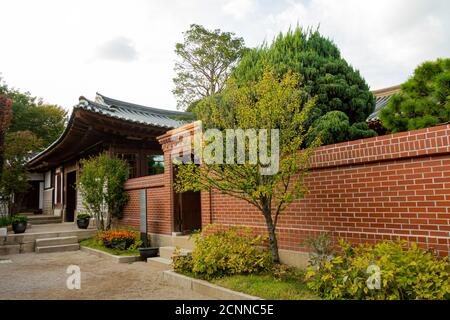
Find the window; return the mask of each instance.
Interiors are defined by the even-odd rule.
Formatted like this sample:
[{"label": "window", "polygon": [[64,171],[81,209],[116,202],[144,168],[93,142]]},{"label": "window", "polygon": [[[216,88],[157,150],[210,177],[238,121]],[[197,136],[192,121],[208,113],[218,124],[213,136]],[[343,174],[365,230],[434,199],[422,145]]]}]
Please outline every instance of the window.
[{"label": "window", "polygon": [[44,179],[45,179],[44,188],[47,189],[51,188],[51,171],[47,171],[45,174]]},{"label": "window", "polygon": [[164,173],[164,156],[162,155],[147,155],[147,175],[151,175],[160,174]]},{"label": "window", "polygon": [[132,153],[122,153],[117,155],[119,158],[127,162],[129,166],[129,178],[136,178],[137,176],[137,165],[136,154]]},{"label": "window", "polygon": [[57,172],[55,176],[55,191],[54,189],[55,195],[55,204],[59,204],[62,203],[62,190],[63,192],[62,185],[62,176],[61,172]]}]

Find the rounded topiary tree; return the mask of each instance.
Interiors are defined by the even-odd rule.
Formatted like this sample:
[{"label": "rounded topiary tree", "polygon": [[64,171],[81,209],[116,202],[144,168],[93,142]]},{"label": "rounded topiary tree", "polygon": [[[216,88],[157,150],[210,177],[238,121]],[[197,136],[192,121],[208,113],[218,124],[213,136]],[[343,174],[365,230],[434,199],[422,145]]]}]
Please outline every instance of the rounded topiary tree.
[{"label": "rounded topiary tree", "polygon": [[419,129],[429,127],[448,122],[450,121],[450,59],[438,59],[437,61],[431,62],[426,62],[416,68],[413,76],[401,86],[401,92],[393,96],[386,107],[380,111],[380,118],[384,127],[389,131],[393,133]]},{"label": "rounded topiary tree", "polygon": [[112,217],[121,217],[123,208],[127,203],[129,199],[128,195],[124,189],[124,185],[129,173],[129,168],[127,163],[119,158],[113,157],[106,153],[81,161],[82,169],[78,184],[83,200],[84,206],[89,213],[96,218],[98,228],[104,230],[110,229]]},{"label": "rounded topiary tree", "polygon": [[[323,144],[327,144],[369,137],[377,134],[367,128],[366,119],[374,110],[375,100],[366,83],[357,70],[353,69],[341,56],[338,48],[332,41],[322,36],[318,31],[305,30],[298,27],[294,30],[277,36],[269,46],[265,44],[260,47],[250,50],[244,55],[239,64],[232,73],[232,77],[239,84],[243,85],[247,82],[259,80],[263,74],[264,66],[268,63],[280,77],[290,71],[300,74],[303,79],[299,83],[306,92],[312,97],[316,97],[316,103],[310,115],[307,125],[317,129],[309,134],[313,135],[307,140],[312,142],[319,133],[322,137]],[[329,130],[335,130],[336,122],[338,122],[339,134],[335,135],[328,135]]]}]

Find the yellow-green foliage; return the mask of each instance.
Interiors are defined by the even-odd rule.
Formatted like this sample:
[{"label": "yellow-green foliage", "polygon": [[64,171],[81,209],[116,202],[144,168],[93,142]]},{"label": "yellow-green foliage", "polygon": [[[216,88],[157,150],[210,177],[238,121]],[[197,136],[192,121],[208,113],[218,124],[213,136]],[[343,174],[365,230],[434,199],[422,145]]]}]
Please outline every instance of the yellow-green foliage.
[{"label": "yellow-green foliage", "polygon": [[[420,249],[414,243],[407,246],[406,242],[381,242],[374,245],[360,245],[355,248],[341,240],[340,246],[343,252],[318,266],[310,267],[306,275],[308,281],[308,287],[325,299],[366,299],[383,300],[388,299],[392,300],[427,299],[450,299],[450,272],[448,260],[437,256],[433,252]],[[379,267],[380,282],[380,289],[369,289],[367,281],[373,274],[368,273],[368,268],[372,265]]]},{"label": "yellow-green foliage", "polygon": [[203,229],[203,232],[194,236],[196,246],[191,258],[188,257],[175,260],[174,270],[185,272],[191,272],[199,276],[207,278],[212,278],[227,275],[255,273],[268,270],[271,266],[271,256],[269,251],[262,247],[264,238],[260,236],[254,236],[250,228],[236,227],[221,227],[214,224]]}]

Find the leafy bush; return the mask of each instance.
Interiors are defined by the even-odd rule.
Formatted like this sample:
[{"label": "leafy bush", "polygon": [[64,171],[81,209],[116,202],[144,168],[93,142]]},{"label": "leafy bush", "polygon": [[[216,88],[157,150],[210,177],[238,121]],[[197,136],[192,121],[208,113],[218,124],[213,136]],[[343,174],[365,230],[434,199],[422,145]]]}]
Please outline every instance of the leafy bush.
[{"label": "leafy bush", "polygon": [[11,218],[11,223],[21,223],[19,222],[26,223],[28,221],[28,217],[27,216],[17,215],[16,215]]},{"label": "leafy bush", "polygon": [[206,278],[212,278],[227,275],[255,273],[269,270],[272,264],[270,252],[266,249],[262,248],[264,237],[260,236],[254,236],[250,228],[238,227],[226,227],[215,225],[211,225],[203,229],[202,233],[194,236],[194,240],[196,245],[191,257],[180,257],[174,260],[174,268],[176,271],[193,273],[198,276]]},{"label": "leafy bush", "polygon": [[450,121],[450,80],[450,58],[433,61],[428,61],[417,67],[412,77],[401,86],[401,92],[393,96],[386,107],[381,110],[380,117],[383,125],[389,132],[393,133],[430,127]]},{"label": "leafy bush", "polygon": [[406,242],[392,242],[386,241],[371,245],[359,245],[355,248],[341,240],[340,245],[343,252],[321,266],[313,266],[309,268],[305,278],[309,281],[308,287],[325,299],[360,299],[381,300],[442,299],[450,298],[450,278],[448,261],[436,255],[432,252],[421,249],[414,244],[407,246]]},{"label": "leafy bush", "polygon": [[129,174],[129,168],[127,162],[116,157],[111,157],[108,153],[103,153],[97,156],[87,159],[81,161],[82,169],[78,185],[80,191],[82,195],[84,206],[88,212],[96,218],[97,226],[100,230],[108,230],[111,226],[112,217],[122,218],[123,208],[128,202],[129,198],[128,193],[124,190],[124,186]]},{"label": "leafy bush", "polygon": [[140,245],[140,241],[139,241],[137,236],[137,232],[129,230],[109,230],[107,231],[99,232],[98,237],[103,243],[105,247],[110,248],[123,250],[127,250],[133,247]]},{"label": "leafy bush", "polygon": [[77,214],[77,219],[88,219],[92,216],[88,213],[83,213],[85,212]]},{"label": "leafy bush", "polygon": [[325,263],[329,261],[333,258],[333,253],[335,252],[335,248],[330,233],[320,233],[319,235],[310,238],[304,241],[305,246],[309,247],[310,251],[310,266],[321,266]]},{"label": "leafy bush", "polygon": [[318,137],[320,137],[321,141],[324,145],[365,138],[368,138],[376,136],[376,132],[369,129],[367,123],[363,122],[358,122],[350,125],[349,117],[342,111],[330,111],[315,121],[314,122],[307,136],[307,144],[311,143]]},{"label": "leafy bush", "polygon": [[12,222],[10,217],[1,217],[0,220],[0,227],[6,227],[10,225],[11,225]]},{"label": "leafy bush", "polygon": [[173,261],[172,265],[174,270],[181,273],[192,273],[193,265],[192,255],[190,254],[184,255],[180,255],[179,252],[175,251],[175,252],[172,259]]}]

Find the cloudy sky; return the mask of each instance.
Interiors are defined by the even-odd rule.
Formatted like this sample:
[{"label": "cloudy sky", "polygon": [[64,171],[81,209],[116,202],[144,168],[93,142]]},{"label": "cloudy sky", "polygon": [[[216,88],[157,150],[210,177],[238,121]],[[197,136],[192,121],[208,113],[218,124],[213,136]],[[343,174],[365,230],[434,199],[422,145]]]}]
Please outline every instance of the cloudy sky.
[{"label": "cloudy sky", "polygon": [[175,56],[174,45],[182,40],[182,33],[193,23],[234,32],[245,39],[247,46],[257,46],[265,40],[270,41],[277,33],[297,24],[304,26],[320,26],[321,32],[335,41],[348,62],[361,71],[372,89],[376,89],[401,83],[409,77],[416,65],[426,60],[450,56],[450,0],[281,0],[277,1],[259,0],[129,0],[125,1],[95,0],[60,1],[56,0],[0,0],[1,25],[0,58],[0,74],[9,85],[43,98],[47,102],[61,105],[69,109],[77,102],[80,94],[92,99],[96,92],[119,99],[161,108],[174,109],[176,104],[171,92]]}]

